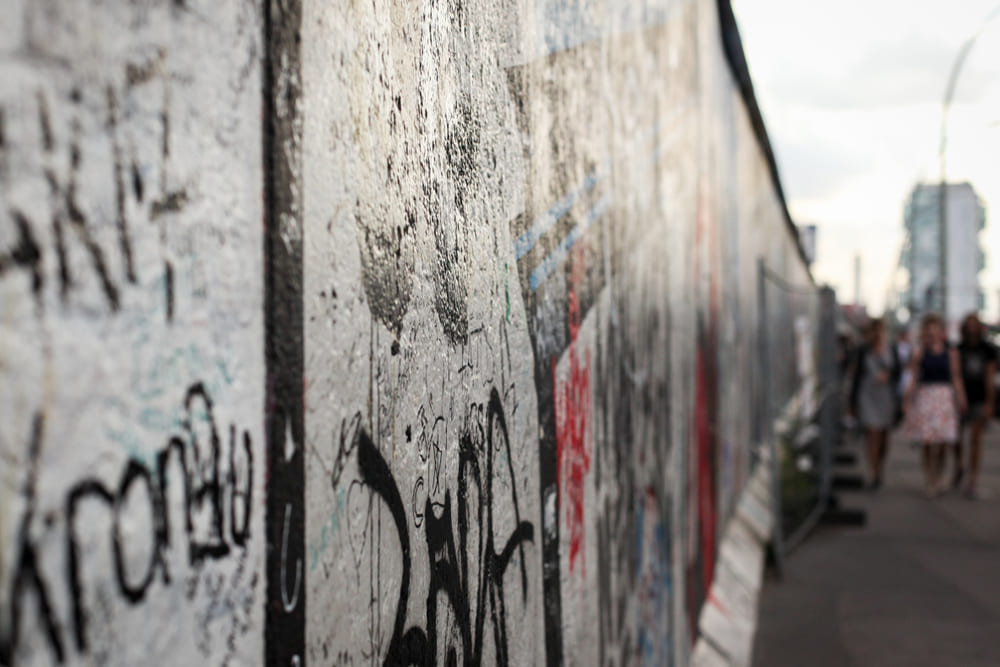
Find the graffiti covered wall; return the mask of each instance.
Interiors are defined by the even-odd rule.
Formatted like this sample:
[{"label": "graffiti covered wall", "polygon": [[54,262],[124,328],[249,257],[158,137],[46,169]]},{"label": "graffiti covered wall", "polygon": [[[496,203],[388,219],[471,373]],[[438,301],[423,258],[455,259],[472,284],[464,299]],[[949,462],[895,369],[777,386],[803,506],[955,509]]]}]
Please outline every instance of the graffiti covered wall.
[{"label": "graffiti covered wall", "polygon": [[260,655],[259,629],[264,618],[264,448],[263,253],[261,186],[261,15],[251,3],[39,2],[15,3],[8,10],[0,45],[0,401],[0,663],[37,664],[68,662],[127,665],[166,659],[182,644],[192,657],[215,663],[251,662]]},{"label": "graffiti covered wall", "polygon": [[[19,664],[687,664],[715,561],[718,541],[754,461],[754,393],[760,385],[757,259],[796,283],[810,282],[759,132],[723,45],[715,0],[324,2],[313,0],[168,0],[61,3],[16,3],[0,37],[0,623],[0,664]],[[766,325],[794,335],[790,309],[774,308]]]}]

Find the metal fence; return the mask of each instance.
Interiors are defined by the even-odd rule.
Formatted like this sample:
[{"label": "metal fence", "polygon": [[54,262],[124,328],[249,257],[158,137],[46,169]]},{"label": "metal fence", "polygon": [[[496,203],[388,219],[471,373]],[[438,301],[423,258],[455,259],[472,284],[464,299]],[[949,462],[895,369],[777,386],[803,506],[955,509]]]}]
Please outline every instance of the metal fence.
[{"label": "metal fence", "polygon": [[828,287],[793,283],[760,261],[758,273],[758,297],[761,314],[758,338],[761,381],[757,398],[759,460],[771,466],[773,505],[775,514],[772,555],[779,572],[786,554],[805,538],[832,503],[834,454],[841,413],[841,387],[837,363],[836,317],[837,307],[835,292]]}]

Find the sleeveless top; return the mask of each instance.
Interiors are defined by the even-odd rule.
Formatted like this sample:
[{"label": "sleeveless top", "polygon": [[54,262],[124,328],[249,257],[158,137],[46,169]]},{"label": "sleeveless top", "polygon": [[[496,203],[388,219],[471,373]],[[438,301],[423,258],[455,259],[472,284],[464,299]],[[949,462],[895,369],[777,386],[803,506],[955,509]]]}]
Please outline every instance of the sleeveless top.
[{"label": "sleeveless top", "polygon": [[920,376],[919,381],[924,384],[939,383],[950,383],[952,380],[951,373],[950,352],[950,347],[946,344],[942,352],[935,354],[925,351],[920,364]]}]

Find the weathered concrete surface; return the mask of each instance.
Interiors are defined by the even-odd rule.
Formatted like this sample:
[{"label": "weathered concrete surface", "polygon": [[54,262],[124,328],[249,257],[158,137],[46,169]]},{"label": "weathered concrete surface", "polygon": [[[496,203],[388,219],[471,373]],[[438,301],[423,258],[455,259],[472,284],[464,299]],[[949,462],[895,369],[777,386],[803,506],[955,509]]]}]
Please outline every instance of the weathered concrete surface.
[{"label": "weathered concrete surface", "polygon": [[58,660],[127,665],[180,661],[255,662],[261,657],[259,631],[264,617],[263,558],[264,439],[261,416],[264,399],[261,162],[261,16],[254,3],[192,0],[184,3],[62,2],[41,0],[7,6],[0,52],[0,596],[0,663],[51,664]]},{"label": "weathered concrete surface", "polygon": [[[757,260],[797,285],[809,283],[762,145],[722,48],[717,3],[709,0],[461,2],[178,1],[57,3],[15,3],[0,47],[0,296],[0,658],[20,664],[334,663],[687,664],[723,531],[748,476],[753,432],[751,393],[759,386]],[[769,302],[767,329],[791,338],[802,306],[786,298]],[[778,397],[792,393],[800,371],[789,361],[774,382]]]},{"label": "weathered concrete surface", "polygon": [[1000,661],[1000,578],[996,573],[1000,545],[1000,433],[995,425],[984,444],[984,466],[979,486],[991,495],[984,500],[970,501],[955,493],[934,501],[924,498],[918,451],[899,441],[892,444],[884,485],[880,492],[852,494],[844,500],[868,513],[865,529],[823,529],[804,543],[785,564],[783,581],[766,583],[761,601],[759,630],[755,641],[754,664],[762,666],[807,664],[821,666],[906,665],[944,667],[997,665]]}]

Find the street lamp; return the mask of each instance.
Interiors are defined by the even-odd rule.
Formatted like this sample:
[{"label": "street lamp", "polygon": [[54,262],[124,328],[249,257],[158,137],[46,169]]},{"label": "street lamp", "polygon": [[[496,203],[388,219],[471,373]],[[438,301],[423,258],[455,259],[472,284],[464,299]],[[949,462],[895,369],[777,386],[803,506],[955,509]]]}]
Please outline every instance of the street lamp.
[{"label": "street lamp", "polygon": [[989,23],[1000,15],[1000,4],[985,17],[976,32],[966,39],[958,53],[947,82],[942,111],[941,137],[939,147],[940,177],[939,204],[939,265],[941,300],[941,311],[947,327],[948,318],[947,305],[947,282],[945,278],[947,274],[947,233],[946,206],[947,194],[946,163],[947,119],[959,74],[972,48]]}]

